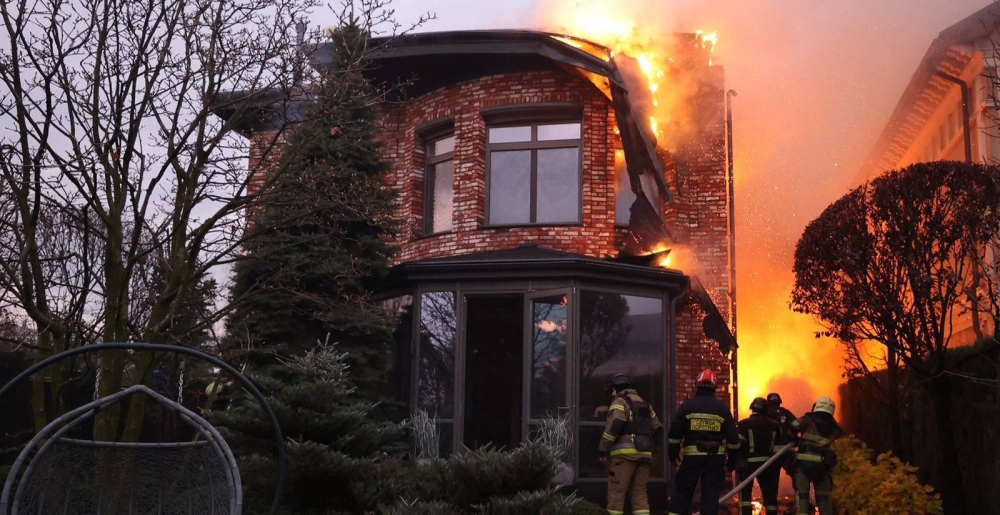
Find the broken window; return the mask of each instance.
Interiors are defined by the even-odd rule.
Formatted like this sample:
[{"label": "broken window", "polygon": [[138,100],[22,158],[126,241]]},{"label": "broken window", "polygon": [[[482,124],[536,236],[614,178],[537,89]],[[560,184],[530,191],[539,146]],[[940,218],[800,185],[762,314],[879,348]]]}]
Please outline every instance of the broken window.
[{"label": "broken window", "polygon": [[451,231],[453,222],[454,176],[454,157],[455,137],[454,134],[432,140],[427,144],[426,155],[426,173],[424,203],[424,234],[432,234]]},{"label": "broken window", "polygon": [[488,224],[495,225],[580,223],[581,219],[581,124],[577,122],[564,123],[545,123],[490,127],[488,137]]},{"label": "broken window", "polygon": [[[631,215],[631,207],[638,196],[631,189],[630,180],[624,155],[620,149],[615,152],[615,224],[621,226],[628,226]],[[654,178],[650,173],[645,173],[639,177],[642,189],[653,208],[657,213],[662,215],[662,204],[659,194],[659,190]]]}]

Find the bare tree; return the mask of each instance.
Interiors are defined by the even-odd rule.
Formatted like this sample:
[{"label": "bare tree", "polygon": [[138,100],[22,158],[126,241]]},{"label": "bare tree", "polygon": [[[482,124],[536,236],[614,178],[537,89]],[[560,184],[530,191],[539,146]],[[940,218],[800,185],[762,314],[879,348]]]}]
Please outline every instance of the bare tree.
[{"label": "bare tree", "polygon": [[[248,142],[238,131],[261,116],[262,105],[278,123],[258,147],[260,162],[274,162],[284,131],[301,118],[311,80],[302,22],[318,0],[20,0],[0,3],[4,32],[0,47],[0,128],[0,208],[0,290],[6,306],[29,317],[36,326],[39,357],[90,341],[156,341],[170,333],[186,294],[210,272],[239,258],[249,236],[262,232],[242,230],[247,211],[266,199],[280,170],[271,169],[262,183],[247,167]],[[120,390],[125,368],[133,367],[138,380],[147,380],[153,356],[108,352],[100,356],[100,395]],[[352,13],[373,33],[398,32],[384,0],[360,0]],[[107,410],[95,422],[95,439],[118,439],[119,411]],[[143,396],[133,396],[123,439],[136,439],[141,422]],[[204,324],[215,323],[229,311],[232,302],[224,302],[205,317]],[[155,265],[156,288],[144,288]],[[36,425],[45,423],[44,412],[36,405]]]}]

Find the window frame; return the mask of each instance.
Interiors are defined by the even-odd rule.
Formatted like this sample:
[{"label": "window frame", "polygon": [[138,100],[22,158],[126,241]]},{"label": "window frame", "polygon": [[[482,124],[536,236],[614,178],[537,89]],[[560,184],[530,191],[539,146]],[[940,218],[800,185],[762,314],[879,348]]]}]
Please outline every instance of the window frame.
[{"label": "window frame", "polygon": [[[537,226],[583,226],[583,145],[585,137],[585,127],[583,121],[582,112],[570,114],[564,111],[543,112],[530,111],[520,115],[496,117],[487,120],[486,133],[486,172],[485,195],[485,226],[491,228]],[[538,194],[538,150],[571,148],[575,146],[577,150],[578,205],[575,221],[548,222],[537,222]],[[492,153],[496,151],[527,151],[531,153],[529,174],[530,178],[529,216],[527,222],[496,223],[491,220],[491,211]],[[538,126],[578,123],[580,127],[580,137],[576,139],[569,139],[538,141]],[[530,127],[531,133],[530,141],[502,143],[489,143],[489,129],[506,127]]]},{"label": "window frame", "polygon": [[[434,231],[434,178],[436,174],[433,170],[434,166],[452,160],[452,197],[454,202],[455,170],[455,150],[437,155],[432,154],[433,145],[439,141],[446,139],[450,137],[455,138],[455,143],[457,147],[458,140],[452,124],[448,124],[435,130],[422,133],[424,156],[423,170],[424,174],[423,189],[422,236],[431,236],[449,233],[454,229],[454,219],[450,229],[439,231]],[[452,210],[452,217],[454,217],[454,204]]]}]

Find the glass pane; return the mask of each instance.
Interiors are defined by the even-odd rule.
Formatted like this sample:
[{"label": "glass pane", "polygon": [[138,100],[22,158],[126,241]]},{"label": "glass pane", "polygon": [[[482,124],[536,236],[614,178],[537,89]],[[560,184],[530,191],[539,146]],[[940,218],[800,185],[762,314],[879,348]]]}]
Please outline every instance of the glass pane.
[{"label": "glass pane", "polygon": [[454,151],[455,140],[455,136],[453,135],[435,141],[430,144],[430,156],[437,156]]},{"label": "glass pane", "polygon": [[454,186],[454,160],[448,160],[429,167],[429,179],[433,187],[428,191],[431,196],[428,203],[431,209],[431,213],[427,214],[430,218],[429,233],[437,233],[452,230]]},{"label": "glass pane", "polygon": [[454,412],[455,340],[457,321],[455,294],[451,292],[426,292],[421,295],[420,320],[419,376],[417,408],[425,410],[432,416],[440,418],[451,418]]},{"label": "glass pane", "polygon": [[526,223],[530,222],[531,151],[498,151],[491,153],[490,164],[489,203],[490,208],[489,223],[494,224],[505,224]]},{"label": "glass pane", "polygon": [[559,407],[566,406],[566,356],[568,313],[568,300],[566,296],[560,295],[532,300],[532,320],[531,362],[530,418],[559,417]]},{"label": "glass pane", "polygon": [[[583,290],[580,296],[580,403],[579,418],[581,422],[605,423],[611,398],[604,390],[607,380],[617,373],[625,373],[632,379],[640,396],[648,401],[662,420],[664,409],[664,355],[665,347],[663,299]],[[587,440],[581,435],[580,448],[581,478],[590,453],[595,453],[602,428],[597,430],[598,435]],[[664,441],[659,441],[651,473],[651,477],[663,477],[662,448]],[[586,427],[580,427],[581,434]]]},{"label": "glass pane", "polygon": [[539,125],[537,135],[539,141],[563,140],[576,139],[580,139],[581,135],[581,123],[564,123],[566,124]]},{"label": "glass pane", "polygon": [[494,127],[489,129],[489,143],[497,143],[526,142],[531,141],[531,126],[520,126],[518,127]]},{"label": "glass pane", "polygon": [[628,225],[631,214],[631,207],[636,198],[635,194],[631,189],[626,163],[621,151],[616,151],[615,174],[616,199],[615,216],[616,224],[621,225]]},{"label": "glass pane", "polygon": [[537,150],[537,223],[580,222],[580,186],[579,147]]}]

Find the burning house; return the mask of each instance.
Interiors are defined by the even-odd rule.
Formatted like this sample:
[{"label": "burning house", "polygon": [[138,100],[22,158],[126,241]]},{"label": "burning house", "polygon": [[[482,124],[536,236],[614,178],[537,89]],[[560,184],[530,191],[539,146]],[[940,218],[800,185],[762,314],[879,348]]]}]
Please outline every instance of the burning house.
[{"label": "burning house", "polygon": [[[998,59],[1000,55],[1000,8],[990,5],[942,31],[930,46],[908,84],[864,165],[861,174],[861,179],[870,179],[887,170],[898,169],[915,163],[946,160],[995,164],[1000,163],[1000,133],[997,88]],[[993,318],[971,309],[955,316],[952,341],[954,345],[967,345],[983,339],[984,335],[993,334]],[[987,249],[987,259],[996,259],[994,249]]]},{"label": "burning house", "polygon": [[[697,371],[708,366],[720,373],[720,396],[730,399],[730,362],[721,350],[736,345],[727,327],[731,289],[724,73],[710,62],[710,49],[698,34],[676,34],[675,70],[648,74],[664,90],[683,72],[687,90],[684,121],[659,126],[644,105],[654,105],[644,64],[603,46],[571,37],[532,31],[465,31],[408,35],[391,40],[373,39],[371,80],[384,83],[411,82],[381,108],[384,157],[393,167],[388,182],[398,192],[399,216],[407,223],[397,242],[400,251],[382,296],[397,315],[397,391],[413,410],[425,410],[438,419],[443,453],[486,445],[508,447],[520,443],[545,417],[568,417],[575,432],[574,451],[569,459],[577,486],[597,499],[604,495],[606,477],[596,454],[609,402],[604,383],[616,373],[628,373],[664,419],[692,392]],[[254,146],[273,137],[273,120],[242,128],[251,141],[251,173],[267,174],[267,163],[255,158]],[[651,499],[665,500],[667,460],[661,446],[652,470]],[[320,43],[313,54],[313,66],[331,66],[332,49]]]}]

